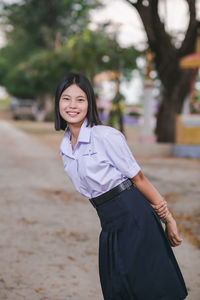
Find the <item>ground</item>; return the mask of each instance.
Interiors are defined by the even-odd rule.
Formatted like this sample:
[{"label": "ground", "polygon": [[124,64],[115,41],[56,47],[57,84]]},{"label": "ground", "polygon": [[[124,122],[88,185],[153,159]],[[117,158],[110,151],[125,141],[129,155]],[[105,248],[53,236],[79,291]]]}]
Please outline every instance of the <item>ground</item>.
[{"label": "ground", "polygon": [[[88,200],[77,193],[64,171],[61,159],[59,155],[59,145],[61,141],[63,132],[54,132],[53,123],[39,123],[23,121],[4,120],[0,121],[1,152],[0,161],[1,168],[0,193],[1,206],[0,217],[0,300],[89,300],[87,299],[102,300],[101,292],[98,274],[98,241],[100,229],[100,224],[96,212]],[[186,282],[189,293],[188,300],[198,300],[200,292],[200,257],[199,252],[200,244],[199,211],[200,205],[199,198],[200,160],[174,158],[164,155],[159,157],[152,155],[150,149],[148,156],[140,155],[140,151],[136,151],[135,156],[145,174],[167,200],[170,208],[176,218],[183,242],[181,246],[173,248]],[[132,150],[136,135],[135,129],[127,128],[128,142]],[[137,144],[136,150],[142,146]]]}]

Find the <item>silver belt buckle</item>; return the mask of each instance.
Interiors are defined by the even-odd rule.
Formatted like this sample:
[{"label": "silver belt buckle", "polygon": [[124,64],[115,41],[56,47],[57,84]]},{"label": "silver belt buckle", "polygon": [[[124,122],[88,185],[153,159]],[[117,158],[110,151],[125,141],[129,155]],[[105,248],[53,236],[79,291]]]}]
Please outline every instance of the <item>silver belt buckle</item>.
[{"label": "silver belt buckle", "polygon": [[126,190],[127,189],[131,189],[129,188],[133,185],[132,184],[130,179],[126,180],[123,184]]}]

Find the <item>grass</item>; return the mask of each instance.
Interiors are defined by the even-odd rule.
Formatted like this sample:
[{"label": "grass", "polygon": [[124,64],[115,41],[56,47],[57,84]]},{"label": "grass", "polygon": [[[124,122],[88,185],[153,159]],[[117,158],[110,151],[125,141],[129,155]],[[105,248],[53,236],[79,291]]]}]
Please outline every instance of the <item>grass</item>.
[{"label": "grass", "polygon": [[8,109],[10,105],[10,98],[8,97],[6,98],[0,99],[0,110],[3,109]]}]

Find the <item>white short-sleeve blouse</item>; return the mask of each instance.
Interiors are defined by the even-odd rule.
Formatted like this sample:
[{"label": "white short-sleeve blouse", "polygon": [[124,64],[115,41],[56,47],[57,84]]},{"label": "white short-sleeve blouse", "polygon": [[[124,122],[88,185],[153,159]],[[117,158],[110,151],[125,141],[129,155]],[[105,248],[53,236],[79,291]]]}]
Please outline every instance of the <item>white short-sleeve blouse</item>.
[{"label": "white short-sleeve blouse", "polygon": [[72,151],[72,146],[70,140],[70,130],[66,130],[60,146],[60,153],[62,157],[64,168],[78,192],[89,198],[96,197],[106,192],[119,184],[128,178],[134,177],[141,169],[132,154],[126,142],[124,135],[119,131],[109,126],[100,125],[92,126],[94,127],[87,126],[87,119],[85,119],[80,129],[78,139],[74,149]]}]

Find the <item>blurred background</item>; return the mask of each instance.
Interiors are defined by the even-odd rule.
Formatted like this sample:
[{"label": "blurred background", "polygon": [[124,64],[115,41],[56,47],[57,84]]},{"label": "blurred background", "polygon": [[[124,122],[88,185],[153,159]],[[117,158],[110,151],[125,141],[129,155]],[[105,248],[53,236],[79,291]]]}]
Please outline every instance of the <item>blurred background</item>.
[{"label": "blurred background", "polygon": [[102,299],[98,278],[97,257],[98,233],[100,229],[93,209],[87,201],[75,192],[63,169],[58,153],[63,133],[54,131],[54,94],[59,81],[68,71],[78,71],[88,76],[92,83],[95,91],[99,113],[104,124],[112,126],[123,132],[132,151],[147,176],[165,197],[176,217],[179,229],[186,243],[177,248],[177,256],[180,260],[190,293],[188,299],[198,300],[200,292],[199,277],[200,262],[199,258],[200,238],[199,224],[200,140],[200,0],[193,1],[187,0],[59,0],[0,0],[0,91],[1,181],[0,185],[1,211],[0,229],[2,233],[0,240],[1,253],[0,272],[0,300],[43,299],[61,300],[65,299]]}]

